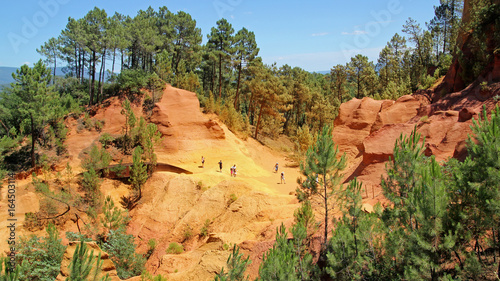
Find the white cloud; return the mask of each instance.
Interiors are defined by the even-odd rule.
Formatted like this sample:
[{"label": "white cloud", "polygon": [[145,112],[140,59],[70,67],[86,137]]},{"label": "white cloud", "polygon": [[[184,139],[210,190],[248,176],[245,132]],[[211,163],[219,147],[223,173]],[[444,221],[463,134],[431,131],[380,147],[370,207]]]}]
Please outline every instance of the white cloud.
[{"label": "white cloud", "polygon": [[369,32],[362,30],[355,30],[355,31],[348,33],[350,32],[343,32],[340,34],[345,35],[359,35],[366,34]]},{"label": "white cloud", "polygon": [[325,36],[329,34],[328,32],[323,32],[321,33],[314,33],[310,35],[314,37],[321,36]]},{"label": "white cloud", "polygon": [[27,64],[25,65],[31,66],[31,62],[25,61],[27,62],[23,62],[21,65]]}]

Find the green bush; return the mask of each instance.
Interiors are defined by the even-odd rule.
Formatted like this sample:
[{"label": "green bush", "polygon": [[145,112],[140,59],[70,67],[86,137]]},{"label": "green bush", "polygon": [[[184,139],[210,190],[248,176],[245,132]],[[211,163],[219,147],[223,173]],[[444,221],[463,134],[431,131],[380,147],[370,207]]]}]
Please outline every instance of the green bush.
[{"label": "green bush", "polygon": [[200,231],[200,235],[201,237],[205,237],[208,236],[208,229],[210,224],[210,220],[208,219],[207,218],[203,226]]},{"label": "green bush", "polygon": [[53,224],[49,224],[46,230],[48,236],[44,237],[39,237],[35,235],[28,237],[21,237],[18,246],[18,251],[16,256],[17,264],[23,263],[23,267],[20,272],[19,276],[19,280],[37,280],[50,281],[54,280],[60,271],[60,267],[64,252],[66,247],[62,245],[61,240],[58,235],[58,231]]},{"label": "green bush", "polygon": [[184,249],[182,245],[175,242],[173,242],[169,244],[169,246],[166,251],[167,254],[180,254],[184,252]]},{"label": "green bush", "polygon": [[141,69],[125,69],[117,76],[117,83],[120,87],[120,90],[131,94],[135,94],[140,93],[141,89],[146,87],[148,83],[149,78],[149,74]]},{"label": "green bush", "polygon": [[144,269],[144,265],[146,260],[143,256],[136,253],[135,250],[134,235],[126,234],[124,228],[118,228],[120,229],[110,231],[109,233],[107,242],[102,245],[102,249],[109,254],[111,259],[117,268],[118,276],[122,279],[127,279],[134,276],[139,276]]},{"label": "green bush", "polygon": [[111,144],[112,144],[115,139],[110,134],[106,132],[100,136],[99,141],[103,146],[105,148],[106,148]]},{"label": "green bush", "polygon": [[192,227],[188,224],[184,227],[183,238],[184,236],[184,241],[189,240],[192,236],[193,238],[193,232]]}]

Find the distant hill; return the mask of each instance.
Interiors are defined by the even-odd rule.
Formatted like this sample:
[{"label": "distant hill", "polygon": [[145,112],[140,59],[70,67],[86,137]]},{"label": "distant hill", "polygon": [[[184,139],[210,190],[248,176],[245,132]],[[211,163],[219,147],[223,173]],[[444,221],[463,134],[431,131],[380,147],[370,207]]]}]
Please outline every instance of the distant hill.
[{"label": "distant hill", "polygon": [[327,71],[314,71],[315,73],[324,74],[322,75],[330,74],[330,71],[326,70]]},{"label": "distant hill", "polygon": [[8,85],[12,82],[14,82],[14,80],[12,77],[12,73],[16,71],[18,69],[14,67],[0,67],[0,85]]},{"label": "distant hill", "polygon": [[[13,73],[19,68],[13,67],[6,67],[0,66],[0,89],[2,85],[3,86],[10,86],[10,83],[14,82],[14,80],[12,77],[12,73]],[[65,75],[64,71],[64,67],[58,66],[56,70],[56,75],[62,77],[66,76]],[[109,73],[106,73],[105,78],[106,80],[110,78],[110,77]],[[88,73],[86,70],[85,72],[85,76],[87,79],[88,75]]]}]

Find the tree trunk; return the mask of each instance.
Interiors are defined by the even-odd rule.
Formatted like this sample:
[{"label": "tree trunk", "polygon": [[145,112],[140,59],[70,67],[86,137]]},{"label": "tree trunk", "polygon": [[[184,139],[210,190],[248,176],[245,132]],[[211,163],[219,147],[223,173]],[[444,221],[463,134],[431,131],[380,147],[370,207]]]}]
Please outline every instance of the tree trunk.
[{"label": "tree trunk", "polygon": [[219,99],[221,99],[222,85],[222,54],[219,54]]},{"label": "tree trunk", "polygon": [[324,235],[324,246],[328,245],[327,244],[328,230],[328,202],[327,191],[326,178],[326,174],[323,175],[324,194],[325,213],[325,217],[324,222],[325,222]]},{"label": "tree trunk", "polygon": [[254,138],[257,139],[259,128],[260,124],[263,111],[264,107],[264,104],[261,104],[260,110],[259,114],[258,119],[255,130],[255,134]]},{"label": "tree trunk", "polygon": [[101,69],[100,75],[102,75],[102,80],[100,76],[100,80],[101,82],[100,85],[100,94],[101,100],[103,97],[103,87],[105,80],[104,82],[105,76],[105,62],[106,50],[105,48],[103,54],[102,58]]},{"label": "tree trunk", "polygon": [[91,70],[92,74],[91,76],[90,95],[90,99],[89,101],[90,105],[93,105],[93,101],[95,93],[95,81],[96,63],[96,51],[92,51],[92,66]]},{"label": "tree trunk", "polygon": [[242,63],[241,60],[238,69],[238,71],[237,86],[235,99],[234,103],[234,107],[238,112],[239,97],[240,79],[241,75]]},{"label": "tree trunk", "polygon": [[36,135],[34,123],[34,119],[32,115],[33,114],[30,114],[31,122],[31,142],[32,140],[31,149],[31,160],[32,168],[35,168],[36,166],[35,153],[35,149]]},{"label": "tree trunk", "polygon": [[114,69],[116,54],[116,48],[114,48],[113,51],[112,67],[112,74],[114,74]]},{"label": "tree trunk", "polygon": [[57,61],[57,57],[55,53],[55,50],[54,53],[54,72],[52,78],[52,82],[53,86],[55,84],[56,68]]}]

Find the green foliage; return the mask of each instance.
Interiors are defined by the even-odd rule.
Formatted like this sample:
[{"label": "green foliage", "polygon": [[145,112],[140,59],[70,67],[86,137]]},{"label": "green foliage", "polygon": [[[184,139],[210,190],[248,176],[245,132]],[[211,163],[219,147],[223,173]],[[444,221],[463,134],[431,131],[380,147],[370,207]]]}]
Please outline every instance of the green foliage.
[{"label": "green foliage", "polygon": [[365,278],[374,278],[381,277],[380,266],[381,261],[382,249],[380,238],[383,233],[382,223],[376,216],[365,214],[361,208],[361,185],[355,177],[342,191],[338,199],[341,206],[343,217],[337,224],[330,240],[326,255],[327,257],[327,264],[326,271],[330,277],[339,280],[359,280]]},{"label": "green foliage", "polygon": [[141,89],[146,88],[148,84],[149,77],[148,73],[140,69],[125,69],[118,75],[117,80],[117,84],[120,85],[120,89],[126,93],[137,94],[141,92]]},{"label": "green foliage", "polygon": [[114,138],[110,134],[106,132],[100,136],[99,141],[105,149],[114,141]]},{"label": "green foliage", "polygon": [[167,254],[180,254],[185,251],[182,245],[175,242],[171,242],[173,243],[170,243],[166,251]]},{"label": "green foliage", "polygon": [[156,239],[150,239],[148,242],[148,250],[146,254],[146,259],[150,259],[149,258],[152,254],[156,248],[157,247],[157,243]]},{"label": "green foliage", "polygon": [[208,236],[208,231],[211,221],[208,219],[206,219],[203,226],[200,231],[200,235],[201,237],[205,237]]},{"label": "green foliage", "polygon": [[92,240],[93,239],[89,238],[85,235],[79,232],[78,233],[72,232],[66,232],[65,234],[68,241],[76,241],[91,242]]},{"label": "green foliage", "polygon": [[102,225],[109,230],[115,230],[124,227],[127,222],[127,215],[126,211],[123,211],[114,205],[114,203],[110,196],[107,196],[104,202],[104,205],[102,209],[104,217],[102,221]]},{"label": "green foliage", "polygon": [[259,280],[302,280],[298,269],[300,258],[294,246],[293,242],[288,241],[288,234],[283,224],[276,232],[276,241],[272,248],[267,251],[263,256],[263,260],[259,268]]},{"label": "green foliage", "polygon": [[64,252],[66,247],[62,245],[61,240],[58,235],[58,231],[53,224],[49,224],[46,229],[47,237],[40,237],[33,235],[29,237],[20,237],[16,256],[17,264],[22,264],[19,273],[19,280],[45,280],[50,281],[54,280],[60,271],[60,267]]},{"label": "green foliage", "polygon": [[133,236],[125,233],[125,228],[119,228],[116,230],[110,230],[108,236],[108,240],[102,245],[102,249],[109,254],[111,259],[117,268],[118,276],[122,279],[127,279],[134,276],[139,276],[143,270],[146,261],[145,258],[135,252],[135,245]]},{"label": "green foliage", "polygon": [[[88,254],[88,249],[85,242],[81,241],[77,246],[69,266],[70,271],[67,280],[70,281],[83,281],[87,280],[100,281],[110,281],[109,275],[99,278],[98,277],[100,273],[103,262],[101,259],[101,253],[99,253],[98,257],[93,256],[93,251]],[[95,266],[93,265],[95,260]],[[92,273],[93,267],[94,269]]]},{"label": "green foliage", "polygon": [[[20,280],[19,273],[21,269],[22,265],[16,265],[16,269],[12,269],[10,262],[9,263],[10,258],[9,257],[5,257],[0,259],[0,281],[16,281]],[[2,272],[2,268],[3,270],[5,272]]]},{"label": "green foliage", "polygon": [[186,224],[183,231],[183,235],[184,241],[188,240],[193,237],[193,231],[192,227],[188,224]]},{"label": "green foliage", "polygon": [[123,128],[124,132],[124,134],[122,138],[121,139],[121,143],[124,153],[128,153],[130,149],[134,147],[134,141],[132,137],[132,131],[135,127],[136,125],[137,119],[132,109],[131,104],[128,98],[126,98],[122,103],[123,108],[120,113],[125,116],[126,120]]},{"label": "green foliage", "polygon": [[347,66],[350,81],[355,85],[356,98],[360,98],[373,95],[373,85],[375,84],[377,77],[375,72],[373,63],[368,61],[368,57],[359,54],[352,58],[350,62]]},{"label": "green foliage", "polygon": [[167,278],[162,276],[161,274],[159,275],[154,276],[150,273],[146,271],[143,271],[142,275],[141,273],[141,281],[165,281],[169,280]]},{"label": "green foliage", "polygon": [[136,190],[141,190],[141,189],[147,180],[148,178],[147,168],[143,161],[141,160],[143,151],[141,147],[139,146],[135,148],[133,155],[133,163],[130,169],[130,180],[132,184],[132,187]]},{"label": "green foliage", "polygon": [[91,206],[95,206],[99,203],[101,193],[99,189],[101,181],[101,180],[98,175],[93,168],[90,168],[90,170],[83,173],[83,176],[81,181],[82,187],[85,192]]},{"label": "green foliage", "polygon": [[251,262],[248,255],[247,259],[243,259],[243,254],[239,254],[239,247],[234,246],[232,252],[229,256],[226,263],[228,268],[228,273],[224,272],[224,266],[221,270],[221,272],[216,275],[214,280],[219,281],[242,281],[249,280],[248,274],[246,277],[245,272],[248,266]]},{"label": "green foliage", "polygon": [[127,167],[122,164],[123,160],[121,158],[119,162],[116,166],[110,168],[110,171],[116,174],[118,178],[119,177],[122,177],[123,173],[126,169],[126,168]]},{"label": "green foliage", "polygon": [[36,164],[35,149],[35,145],[41,136],[49,121],[54,120],[62,116],[57,116],[58,111],[57,96],[53,88],[49,86],[51,79],[50,70],[45,67],[40,59],[32,69],[25,64],[13,74],[14,82],[8,90],[9,98],[12,103],[8,107],[13,106],[10,109],[16,118],[17,128],[26,135],[31,136],[31,164],[33,168]]},{"label": "green foliage", "polygon": [[161,134],[158,130],[156,124],[151,123],[146,125],[146,120],[142,117],[141,118],[138,125],[133,132],[133,139],[135,139],[135,143],[141,146],[143,150],[143,158],[150,163],[148,163],[148,172],[150,175],[153,171],[157,163],[157,157],[155,153],[155,146],[161,143]]},{"label": "green foliage", "polygon": [[[497,239],[489,234],[490,230],[500,231],[497,223],[500,216],[500,194],[498,187],[500,180],[500,164],[499,160],[500,150],[499,136],[500,110],[498,106],[491,113],[488,119],[485,109],[479,116],[478,120],[473,120],[473,126],[471,126],[474,136],[470,136],[467,143],[469,155],[463,163],[456,164],[450,167],[453,178],[452,190],[449,194],[451,200],[449,214],[451,221],[447,226],[457,238],[458,250],[468,257],[471,247],[479,258],[478,264],[481,264],[480,249],[482,240],[488,237],[494,241],[495,249],[500,245]],[[471,266],[476,269],[475,262],[466,260],[461,266]]]},{"label": "green foliage", "polygon": [[296,156],[295,156],[299,163],[305,160],[306,153],[308,149],[314,142],[314,137],[311,133],[308,126],[304,125],[303,126],[298,128],[297,131],[296,136],[292,139],[294,139],[294,150],[296,154]]},{"label": "green foliage", "polygon": [[102,147],[96,145],[92,145],[91,148],[90,152],[87,157],[84,158],[82,162],[82,166],[85,170],[90,171],[92,168],[95,172],[99,171],[103,171],[102,170],[108,167],[111,161],[111,157],[109,153]]},{"label": "green foliage", "polygon": [[229,195],[231,196],[230,197],[228,201],[227,206],[229,206],[233,203],[238,199],[236,195],[233,193]]},{"label": "green foliage", "polygon": [[332,202],[338,185],[342,176],[340,173],[346,166],[346,158],[344,154],[338,159],[338,147],[335,147],[332,137],[332,128],[325,126],[313,146],[309,148],[306,154],[306,160],[300,166],[301,173],[307,178],[299,181],[300,186],[297,190],[297,196],[300,201],[308,200],[319,200],[324,216],[324,245],[327,241],[328,231],[328,222],[330,219],[329,212],[333,206]]}]

